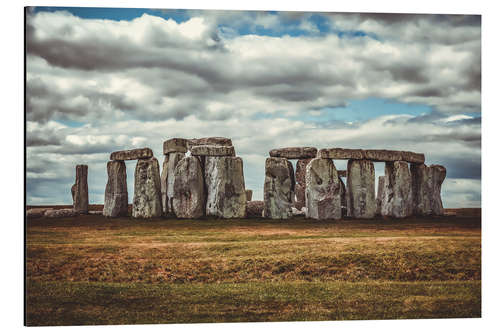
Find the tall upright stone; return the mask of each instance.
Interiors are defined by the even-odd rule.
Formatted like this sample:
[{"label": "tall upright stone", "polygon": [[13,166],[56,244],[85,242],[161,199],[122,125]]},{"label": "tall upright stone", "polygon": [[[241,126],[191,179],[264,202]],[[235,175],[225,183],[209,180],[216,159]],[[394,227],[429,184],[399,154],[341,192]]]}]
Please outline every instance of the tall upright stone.
[{"label": "tall upright stone", "polygon": [[374,165],[372,161],[359,159],[361,160],[349,160],[347,168],[347,212],[348,216],[356,218],[373,218],[376,213],[375,182],[375,178]]},{"label": "tall upright stone", "polygon": [[308,163],[306,169],[306,193],[305,191],[307,211],[306,217],[316,219],[339,219],[342,217],[341,202],[341,187],[336,169],[332,160],[330,159],[315,158]]},{"label": "tall upright stone", "polygon": [[88,184],[87,180],[88,170],[88,165],[76,165],[76,176],[75,183],[72,188],[73,200],[73,208],[75,212],[80,213],[88,213],[88,206],[89,202],[88,195]]},{"label": "tall upright stone", "polygon": [[294,205],[296,209],[300,210],[306,206],[305,199],[306,182],[305,178],[306,172],[306,167],[312,158],[302,159],[297,160],[296,164],[295,177],[296,181],[295,194],[295,200]]},{"label": "tall upright stone", "polygon": [[195,156],[188,156],[180,160],[175,167],[174,176],[174,182],[173,186],[174,192],[172,202],[173,211],[178,218],[198,218],[204,216],[205,206],[205,197],[203,173],[200,162]]},{"label": "tall upright stone", "polygon": [[243,162],[240,157],[222,156],[207,156],[205,162],[204,176],[207,194],[206,205],[206,215],[224,218],[244,218],[246,215],[246,210],[247,194],[246,196],[243,168]]},{"label": "tall upright stone", "polygon": [[377,210],[376,214],[379,215],[381,214],[381,208],[384,195],[385,181],[385,176],[379,176],[378,180],[377,199],[376,197],[377,205]]},{"label": "tall upright stone", "polygon": [[165,154],[160,177],[161,190],[162,206],[163,215],[164,214],[165,216],[168,212],[168,205],[167,188],[168,166],[168,162],[169,158],[167,154],[166,156]]},{"label": "tall upright stone", "polygon": [[165,199],[167,207],[164,210],[165,213],[173,213],[173,202],[172,204],[174,193],[175,173],[175,169],[180,160],[184,158],[185,154],[178,152],[173,152],[168,154],[168,161],[166,167],[166,197]]},{"label": "tall upright stone", "polygon": [[248,201],[252,201],[252,199],[253,191],[251,189],[247,189],[245,190],[246,194],[246,199],[247,203]]},{"label": "tall upright stone", "polygon": [[414,203],[414,214],[416,215],[425,216],[432,215],[432,201],[434,200],[433,195],[433,184],[432,169],[424,164],[411,164],[410,169],[411,174],[412,178],[412,196]]},{"label": "tall upright stone", "polygon": [[340,176],[339,177],[340,190],[341,202],[342,216],[347,216],[347,190],[344,182]]},{"label": "tall upright stone", "polygon": [[147,159],[139,159],[136,166],[134,184],[134,195],[132,211],[132,216],[135,218],[147,218],[158,217],[162,215],[161,194],[161,187],[159,165],[158,160],[154,157]]},{"label": "tall upright stone", "polygon": [[432,175],[432,184],[433,182],[432,191],[432,213],[435,215],[444,215],[444,210],[441,197],[441,187],[444,180],[446,176],[446,167],[439,165],[431,165],[430,167]]},{"label": "tall upright stone", "polygon": [[412,195],[412,178],[408,167],[408,163],[403,161],[396,161],[392,162],[386,162],[385,167],[385,174],[383,194],[383,199],[381,205],[381,215],[386,216],[400,218],[411,216],[413,214],[414,206]]},{"label": "tall upright stone", "polygon": [[264,206],[263,217],[275,219],[286,219],[292,217],[292,209],[295,185],[294,173],[292,164],[285,158],[270,157],[266,159],[265,168],[264,197]]},{"label": "tall upright stone", "polygon": [[128,198],[127,183],[126,166],[124,161],[109,161],[107,164],[107,169],[108,179],[105,190],[105,198],[103,212],[103,216],[109,217],[128,216]]}]

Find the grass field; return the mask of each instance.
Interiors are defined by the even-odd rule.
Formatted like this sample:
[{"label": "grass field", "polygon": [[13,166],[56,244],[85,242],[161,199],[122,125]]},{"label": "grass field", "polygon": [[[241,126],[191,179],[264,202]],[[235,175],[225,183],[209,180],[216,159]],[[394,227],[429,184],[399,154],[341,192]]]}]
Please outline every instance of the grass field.
[{"label": "grass field", "polygon": [[262,219],[234,220],[203,219],[199,220],[155,219],[148,221],[129,218],[111,219],[93,215],[55,219],[43,218],[28,220],[26,257],[27,289],[27,325],[62,325],[268,321],[481,317],[481,214],[467,214],[437,218],[350,220],[318,222],[299,218],[286,221],[275,221]]}]

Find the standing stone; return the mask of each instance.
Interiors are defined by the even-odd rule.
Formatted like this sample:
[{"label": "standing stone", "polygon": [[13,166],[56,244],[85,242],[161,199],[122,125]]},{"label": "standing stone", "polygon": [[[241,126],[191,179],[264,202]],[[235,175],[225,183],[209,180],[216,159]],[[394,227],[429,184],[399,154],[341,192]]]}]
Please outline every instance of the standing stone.
[{"label": "standing stone", "polygon": [[306,169],[306,197],[307,217],[315,219],[339,219],[342,217],[341,204],[341,188],[338,175],[332,159],[315,158],[308,163]]},{"label": "standing stone", "polygon": [[295,188],[295,201],[294,205],[296,209],[301,210],[305,205],[305,195],[306,183],[305,179],[306,169],[307,164],[313,159],[311,158],[307,159],[299,159],[296,164],[296,168],[295,177],[297,184]]},{"label": "standing stone", "polygon": [[264,206],[263,217],[275,219],[286,219],[292,216],[292,209],[294,195],[295,183],[293,168],[292,164],[285,158],[279,158],[271,157],[266,159],[265,170],[264,195]]},{"label": "standing stone", "polygon": [[173,188],[174,192],[172,202],[173,211],[178,218],[198,218],[203,216],[205,208],[205,197],[203,173],[199,160],[193,156],[191,156],[182,158],[177,164],[174,173],[174,181]]},{"label": "standing stone", "polygon": [[298,184],[296,184],[295,187],[295,196],[294,207],[299,210],[306,206],[306,196],[305,192],[306,188],[305,183],[304,185]]},{"label": "standing stone", "polygon": [[215,216],[225,218],[244,218],[246,215],[246,204],[247,198],[245,188],[243,169],[243,160],[239,157],[218,157],[206,156],[204,173],[207,197],[206,204],[206,216]]},{"label": "standing stone", "polygon": [[76,178],[75,183],[72,188],[73,200],[73,210],[78,213],[82,213],[86,214],[88,211],[88,206],[89,202],[88,195],[88,181],[87,183],[88,165],[76,165]]},{"label": "standing stone", "polygon": [[162,215],[161,194],[161,188],[159,166],[158,160],[153,157],[149,159],[138,159],[135,171],[134,188],[134,195],[132,213],[133,218],[147,218],[158,217]]},{"label": "standing stone", "polygon": [[381,210],[382,202],[384,194],[385,182],[385,176],[379,176],[378,182],[377,197],[377,210],[376,214],[379,215],[381,214]]},{"label": "standing stone", "polygon": [[414,201],[414,215],[427,216],[432,214],[433,188],[433,184],[432,169],[424,164],[411,164],[410,169],[411,174],[412,178],[412,197]]},{"label": "standing stone", "polygon": [[184,159],[185,153],[169,153],[168,158],[166,174],[166,196],[165,200],[168,206],[163,210],[167,213],[173,213],[173,206],[172,202],[174,194],[175,170],[176,167],[180,160]]},{"label": "standing stone", "polygon": [[433,182],[432,191],[432,213],[436,215],[444,215],[444,210],[441,197],[441,186],[446,176],[446,167],[439,165],[431,165],[430,167],[432,175],[432,184]]},{"label": "standing stone", "polygon": [[245,190],[246,194],[246,198],[247,202],[249,201],[253,201],[252,200],[253,191],[249,189],[247,189]]},{"label": "standing stone", "polygon": [[347,192],[345,184],[340,176],[339,177],[340,190],[341,200],[342,216],[347,216]]},{"label": "standing stone", "polygon": [[103,216],[109,217],[128,216],[128,200],[127,183],[126,166],[124,161],[109,161],[107,164],[108,179],[105,190],[105,198],[103,212]]},{"label": "standing stone", "polygon": [[168,166],[168,155],[166,155],[163,162],[162,169],[160,177],[161,188],[162,208],[163,213],[165,216],[168,212],[168,207],[167,190],[167,186]]},{"label": "standing stone", "polygon": [[376,211],[375,184],[375,175],[373,162],[366,160],[349,160],[347,168],[347,196],[346,200],[347,206],[347,215],[354,218],[374,218]]},{"label": "standing stone", "polygon": [[381,205],[381,212],[382,216],[387,216],[399,218],[407,217],[413,215],[412,183],[412,178],[408,167],[408,163],[403,161],[397,161],[393,162],[386,162],[385,167],[385,176],[383,194],[383,199]]}]

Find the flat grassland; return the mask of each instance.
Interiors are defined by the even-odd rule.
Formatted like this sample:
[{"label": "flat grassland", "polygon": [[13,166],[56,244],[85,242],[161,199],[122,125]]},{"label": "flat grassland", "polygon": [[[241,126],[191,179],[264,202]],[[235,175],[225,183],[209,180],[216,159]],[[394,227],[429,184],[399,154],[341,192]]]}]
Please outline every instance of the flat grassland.
[{"label": "flat grassland", "polygon": [[66,325],[273,321],[481,317],[481,214],[466,214],[436,218],[426,218],[324,221],[320,222],[298,218],[286,221],[276,221],[264,219],[230,220],[211,219],[189,220],[166,219],[136,220],[129,218],[110,219],[93,215],[54,219],[41,218],[28,220],[26,231],[26,323],[31,326],[50,325]]}]

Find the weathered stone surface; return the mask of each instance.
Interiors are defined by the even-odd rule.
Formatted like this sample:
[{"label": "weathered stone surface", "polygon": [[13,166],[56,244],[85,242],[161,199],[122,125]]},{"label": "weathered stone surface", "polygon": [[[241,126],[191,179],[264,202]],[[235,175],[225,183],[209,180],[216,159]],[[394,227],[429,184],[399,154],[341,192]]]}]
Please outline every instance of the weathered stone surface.
[{"label": "weathered stone surface", "polygon": [[292,216],[292,209],[294,194],[295,182],[293,168],[292,164],[285,158],[270,157],[266,159],[265,170],[264,195],[264,211],[263,216],[268,218],[277,219],[286,219]]},{"label": "weathered stone surface", "polygon": [[109,217],[128,216],[128,198],[127,183],[126,166],[124,161],[109,161],[107,164],[107,169],[108,179],[105,190],[105,198],[103,212],[103,216]]},{"label": "weathered stone surface", "polygon": [[188,140],[183,138],[174,138],[164,141],[163,146],[163,154],[166,155],[173,152],[186,153],[188,149],[187,150],[187,146]]},{"label": "weathered stone surface", "polygon": [[412,180],[412,196],[414,203],[414,215],[426,216],[432,214],[433,186],[432,171],[429,167],[424,164],[411,164],[410,169]]},{"label": "weathered stone surface", "polygon": [[167,206],[164,210],[165,213],[173,213],[173,203],[174,191],[175,173],[175,169],[180,160],[181,160],[185,157],[185,153],[170,153],[168,156],[167,168],[166,173],[166,196],[165,200],[167,204]]},{"label": "weathered stone surface", "polygon": [[408,163],[403,161],[397,161],[393,162],[386,162],[385,167],[385,174],[383,194],[383,199],[381,205],[381,215],[386,216],[400,218],[411,216],[413,213],[414,207],[412,193],[412,178],[408,167]]},{"label": "weathered stone surface", "polygon": [[76,212],[81,213],[88,213],[88,206],[89,202],[88,195],[88,182],[87,184],[88,166],[86,165],[76,165],[76,176],[75,183],[71,189],[73,200],[73,208]]},{"label": "weathered stone surface", "polygon": [[43,214],[49,209],[47,208],[33,208],[27,210],[26,215],[27,218],[39,218],[45,215]]},{"label": "weathered stone surface", "polygon": [[233,146],[232,141],[230,138],[220,137],[208,137],[204,138],[195,139],[189,139],[187,142],[187,146],[190,151],[192,147],[202,145],[206,145],[227,146]]},{"label": "weathered stone surface", "polygon": [[174,192],[172,202],[173,211],[178,218],[198,218],[204,215],[205,207],[205,195],[203,173],[199,160],[193,156],[188,156],[180,160],[175,168],[174,175]]},{"label": "weathered stone surface", "polygon": [[431,165],[430,167],[432,175],[432,184],[433,182],[432,191],[432,213],[435,215],[444,215],[444,211],[442,202],[441,197],[441,186],[446,176],[446,167],[439,165]]},{"label": "weathered stone surface", "polygon": [[113,152],[110,156],[110,160],[122,161],[125,160],[147,159],[153,157],[153,153],[151,149],[149,148],[137,148],[139,149],[126,150]]},{"label": "weathered stone surface", "polygon": [[375,182],[375,175],[373,162],[368,160],[349,160],[347,168],[347,193],[346,197],[347,211],[347,215],[354,218],[373,218],[376,213]]},{"label": "weathered stone surface", "polygon": [[305,192],[306,186],[301,184],[296,184],[295,187],[295,196],[294,207],[299,210],[306,206]]},{"label": "weathered stone surface", "polygon": [[169,158],[168,155],[165,155],[160,176],[161,191],[162,207],[163,214],[166,215],[168,212],[168,207],[167,190],[167,186],[168,166],[168,162]]},{"label": "weathered stone surface", "polygon": [[425,155],[421,153],[417,153],[406,151],[402,151],[402,160],[407,162],[410,163],[419,164],[423,164],[425,161]]},{"label": "weathered stone surface", "polygon": [[253,191],[249,189],[247,189],[245,190],[247,203],[248,201],[252,201],[252,199]]},{"label": "weathered stone surface", "polygon": [[342,216],[347,216],[347,192],[345,184],[340,176],[339,177],[340,190],[341,200],[341,206]]},{"label": "weathered stone surface", "polygon": [[336,169],[332,160],[330,159],[315,158],[308,163],[306,169],[306,197],[307,217],[315,219],[339,219],[342,217],[341,204],[341,187]]},{"label": "weathered stone surface", "polygon": [[223,218],[244,218],[246,215],[246,204],[247,200],[246,195],[243,168],[243,160],[239,157],[229,157],[231,156],[215,157],[207,156],[205,162],[205,167],[204,172],[207,195],[206,206],[206,216],[215,216]]},{"label": "weathered stone surface", "polygon": [[385,176],[379,176],[378,180],[377,197],[376,202],[377,200],[377,209],[376,214],[379,215],[381,214],[381,209],[382,201],[384,196],[385,180]]},{"label": "weathered stone surface", "polygon": [[339,177],[347,177],[347,170],[337,170],[337,173]]},{"label": "weathered stone surface", "polygon": [[307,159],[300,159],[296,162],[296,166],[295,177],[297,183],[302,185],[305,190],[305,181],[306,167],[308,163],[313,159],[311,158]]},{"label": "weathered stone surface", "polygon": [[205,145],[201,145],[197,146],[193,146],[191,149],[191,155],[196,156],[235,156],[235,151],[233,146],[225,146]]},{"label": "weathered stone surface", "polygon": [[292,215],[295,216],[306,216],[307,212],[307,211],[306,207],[302,207],[301,209],[298,209],[294,207],[292,207]]},{"label": "weathered stone surface", "polygon": [[363,159],[380,162],[406,161],[410,163],[424,163],[425,159],[424,154],[417,153],[406,151],[385,150],[379,149],[372,149],[368,150],[356,149],[328,148],[328,149],[319,149],[317,156],[322,158],[341,159],[354,159],[358,160]]},{"label": "weathered stone surface", "polygon": [[278,157],[290,159],[308,159],[316,157],[317,152],[317,148],[313,147],[288,147],[286,148],[273,149],[268,153],[272,157]]},{"label": "weathered stone surface", "polygon": [[71,217],[77,216],[79,214],[72,209],[49,209],[45,211],[44,216],[44,217],[51,218]]},{"label": "weathered stone surface", "polygon": [[134,188],[134,195],[132,211],[132,216],[135,218],[147,218],[158,217],[162,215],[161,194],[161,189],[159,165],[157,158],[152,157],[151,159],[138,159],[135,171]]},{"label": "weathered stone surface", "polygon": [[246,205],[246,213],[247,217],[261,217],[263,216],[264,202],[262,201],[248,201]]},{"label": "weathered stone surface", "polygon": [[91,215],[103,215],[103,211],[88,211],[88,214]]},{"label": "weathered stone surface", "polygon": [[326,148],[324,149],[320,149],[317,154],[318,159],[319,158],[332,159],[338,159],[342,160],[349,159],[362,159],[364,158],[363,151],[360,149],[354,149],[332,148]]},{"label": "weathered stone surface", "polygon": [[374,161],[383,162],[399,161],[402,160],[402,152],[400,151],[389,150],[373,149],[375,150],[365,150],[363,151],[364,157],[365,159]]}]

